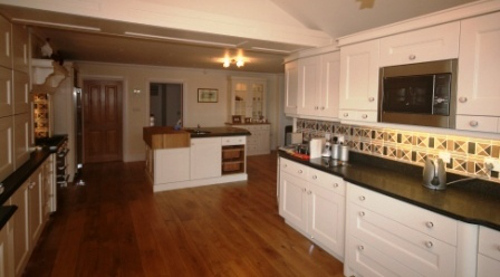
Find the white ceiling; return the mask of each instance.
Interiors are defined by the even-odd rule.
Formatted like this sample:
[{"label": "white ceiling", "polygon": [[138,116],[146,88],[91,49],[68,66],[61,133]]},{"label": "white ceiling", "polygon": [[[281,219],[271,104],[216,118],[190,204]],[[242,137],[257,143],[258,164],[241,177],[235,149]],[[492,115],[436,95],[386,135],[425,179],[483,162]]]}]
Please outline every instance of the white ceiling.
[{"label": "white ceiling", "polygon": [[[241,71],[266,72],[274,73],[283,72],[283,58],[296,51],[318,46],[325,41],[334,42],[336,38],[473,1],[473,0],[284,0],[266,0],[236,1],[168,0],[169,4],[175,6],[177,10],[196,17],[215,18],[232,22],[234,30],[238,30],[240,24],[242,32],[232,32],[218,26],[213,27],[184,29],[175,26],[170,28],[153,23],[147,24],[139,24],[131,19],[126,22],[95,15],[91,17],[51,10],[40,7],[33,9],[28,5],[9,0],[0,0],[0,13],[17,23],[31,26],[37,35],[50,38],[52,43],[67,60],[138,64],[149,65],[222,69],[221,65],[224,55],[236,56],[241,51],[248,61]],[[158,5],[161,0],[140,0],[145,3]],[[267,32],[265,28],[274,28],[285,32]],[[71,26],[91,27],[87,30],[77,30]],[[152,35],[148,38],[139,38],[135,33]],[[90,29],[99,28],[99,33]],[[203,25],[211,22],[204,20]],[[217,43],[211,46],[209,42]],[[27,0],[19,2],[31,2]]]}]

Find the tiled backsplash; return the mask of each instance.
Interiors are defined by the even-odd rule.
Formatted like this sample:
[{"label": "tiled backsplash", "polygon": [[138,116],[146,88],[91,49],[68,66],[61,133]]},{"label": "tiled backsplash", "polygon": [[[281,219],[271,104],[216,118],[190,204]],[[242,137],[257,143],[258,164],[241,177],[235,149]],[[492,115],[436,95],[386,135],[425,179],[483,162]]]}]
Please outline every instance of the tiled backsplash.
[{"label": "tiled backsplash", "polygon": [[425,156],[437,157],[442,150],[451,153],[451,163],[447,164],[447,171],[463,175],[474,175],[478,177],[500,183],[499,173],[487,170],[484,161],[485,157],[500,158],[500,140],[488,140],[472,139],[468,137],[406,131],[388,128],[353,126],[334,122],[297,119],[297,131],[302,132],[305,140],[317,137],[324,137],[325,133],[329,133],[333,136],[342,135],[352,151],[423,166]]}]

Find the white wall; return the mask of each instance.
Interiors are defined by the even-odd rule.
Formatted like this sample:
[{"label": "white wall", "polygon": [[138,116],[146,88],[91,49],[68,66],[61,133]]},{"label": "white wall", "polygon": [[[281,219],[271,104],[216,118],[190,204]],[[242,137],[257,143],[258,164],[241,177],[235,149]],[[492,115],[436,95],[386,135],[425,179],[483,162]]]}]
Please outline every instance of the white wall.
[{"label": "white wall", "polygon": [[[79,70],[79,85],[83,79],[111,79],[123,81],[124,95],[124,114],[123,118],[124,146],[124,162],[145,160],[144,143],[142,137],[143,127],[149,125],[149,82],[184,83],[184,127],[191,127],[199,124],[206,127],[224,126],[228,117],[228,76],[241,76],[265,78],[268,80],[268,109],[267,113],[271,124],[276,125],[279,121],[278,116],[279,86],[279,74],[263,74],[235,71],[164,67],[112,64],[77,62]],[[214,88],[219,90],[219,103],[197,103],[197,88]],[[273,127],[272,142],[272,148],[276,147],[277,134],[275,132],[276,128]],[[141,94],[133,94],[133,89],[141,89]]]}]

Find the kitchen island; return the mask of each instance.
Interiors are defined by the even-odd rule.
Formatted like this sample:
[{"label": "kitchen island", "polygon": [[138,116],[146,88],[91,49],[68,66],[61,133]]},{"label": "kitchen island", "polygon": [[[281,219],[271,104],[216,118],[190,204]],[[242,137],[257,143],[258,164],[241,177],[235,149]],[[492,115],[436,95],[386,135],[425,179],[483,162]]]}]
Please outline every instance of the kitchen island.
[{"label": "kitchen island", "polygon": [[230,127],[191,128],[176,130],[172,127],[144,127],[143,138],[146,143],[146,170],[153,187],[153,192],[216,184],[248,180],[248,176],[246,172],[246,136],[251,134],[245,129]]}]

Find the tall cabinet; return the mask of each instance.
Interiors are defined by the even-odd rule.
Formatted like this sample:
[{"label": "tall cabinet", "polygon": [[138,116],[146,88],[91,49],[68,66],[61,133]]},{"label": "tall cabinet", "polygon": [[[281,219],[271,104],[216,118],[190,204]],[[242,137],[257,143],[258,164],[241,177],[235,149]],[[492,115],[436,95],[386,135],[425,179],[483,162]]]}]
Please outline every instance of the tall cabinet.
[{"label": "tall cabinet", "polygon": [[253,122],[258,121],[266,117],[266,101],[267,83],[265,79],[245,77],[229,77],[231,96],[231,116],[241,116],[242,122],[249,119]]}]

